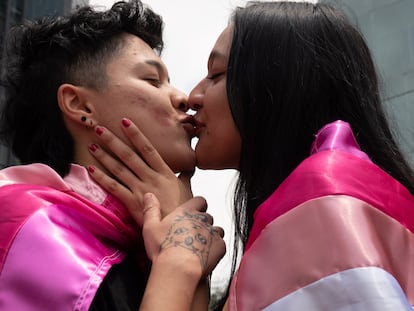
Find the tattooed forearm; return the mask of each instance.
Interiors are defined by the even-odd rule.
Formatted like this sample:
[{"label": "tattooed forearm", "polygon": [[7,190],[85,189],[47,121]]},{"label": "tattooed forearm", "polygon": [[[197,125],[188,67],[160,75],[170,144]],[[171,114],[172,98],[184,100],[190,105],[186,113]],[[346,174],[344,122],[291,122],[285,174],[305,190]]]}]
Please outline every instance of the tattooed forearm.
[{"label": "tattooed forearm", "polygon": [[176,218],[176,219],[170,228],[164,241],[161,245],[161,250],[173,247],[182,247],[188,249],[194,254],[199,257],[203,271],[207,266],[208,258],[214,232],[212,227],[209,222],[209,217],[205,214],[195,214],[186,213]]}]

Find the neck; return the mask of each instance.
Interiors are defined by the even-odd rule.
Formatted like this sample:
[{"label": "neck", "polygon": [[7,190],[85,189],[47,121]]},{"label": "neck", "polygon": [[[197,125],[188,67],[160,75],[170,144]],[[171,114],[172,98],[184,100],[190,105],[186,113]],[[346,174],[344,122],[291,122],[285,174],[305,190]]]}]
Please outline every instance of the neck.
[{"label": "neck", "polygon": [[82,141],[76,144],[75,143],[75,147],[74,162],[79,165],[83,166],[87,168],[91,166],[93,166],[101,170],[105,173],[110,175],[109,171],[98,161],[89,149],[91,145],[92,144],[96,144],[94,145],[98,146],[98,143],[91,140],[90,139],[88,143],[84,140],[82,140]]}]

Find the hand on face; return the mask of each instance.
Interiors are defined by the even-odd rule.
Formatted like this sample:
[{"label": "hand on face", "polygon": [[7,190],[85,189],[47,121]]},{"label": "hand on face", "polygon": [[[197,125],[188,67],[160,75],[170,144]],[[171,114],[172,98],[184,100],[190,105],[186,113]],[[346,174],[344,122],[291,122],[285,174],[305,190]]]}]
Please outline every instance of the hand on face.
[{"label": "hand on face", "polygon": [[143,235],[147,254],[153,262],[164,256],[169,265],[173,265],[178,269],[191,273],[201,273],[199,277],[205,277],[212,271],[219,261],[224,256],[226,249],[225,244],[223,240],[224,232],[222,228],[213,226],[213,217],[205,212],[207,207],[206,201],[200,197],[193,198],[177,208],[162,220],[159,207],[159,202],[153,194],[147,193],[144,197],[144,214]]},{"label": "hand on face", "polygon": [[135,151],[106,128],[98,126],[96,130],[99,143],[113,153],[111,154],[100,148],[95,144],[90,145],[89,149],[93,156],[113,175],[111,176],[96,167],[89,167],[90,172],[95,181],[99,184],[107,191],[116,197],[124,203],[137,223],[141,226],[143,217],[143,195],[148,192],[153,192],[159,199],[163,217],[168,214],[178,206],[192,197],[190,179],[194,172],[181,172],[178,178],[166,164],[157,151],[137,127],[129,119],[122,119],[122,127],[125,134],[137,151]]}]

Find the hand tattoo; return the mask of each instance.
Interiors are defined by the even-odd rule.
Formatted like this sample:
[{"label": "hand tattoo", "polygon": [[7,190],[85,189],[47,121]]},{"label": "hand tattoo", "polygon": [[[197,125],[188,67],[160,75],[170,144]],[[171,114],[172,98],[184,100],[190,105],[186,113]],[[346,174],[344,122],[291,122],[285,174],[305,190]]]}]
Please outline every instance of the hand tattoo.
[{"label": "hand tattoo", "polygon": [[214,232],[212,227],[209,223],[208,215],[202,213],[196,214],[192,214],[185,212],[184,215],[178,216],[170,228],[164,241],[161,245],[161,250],[173,247],[182,247],[188,249],[194,254],[199,257],[203,272],[207,266],[210,249]]}]

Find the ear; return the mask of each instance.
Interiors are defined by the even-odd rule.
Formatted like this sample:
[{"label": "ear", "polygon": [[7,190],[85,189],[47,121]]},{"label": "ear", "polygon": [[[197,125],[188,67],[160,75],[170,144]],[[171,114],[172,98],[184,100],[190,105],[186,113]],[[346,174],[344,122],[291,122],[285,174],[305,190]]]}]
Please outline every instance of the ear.
[{"label": "ear", "polygon": [[59,106],[65,118],[75,123],[93,127],[94,123],[93,116],[94,108],[92,103],[89,92],[86,88],[69,84],[63,84],[58,88],[57,97]]}]

